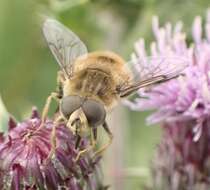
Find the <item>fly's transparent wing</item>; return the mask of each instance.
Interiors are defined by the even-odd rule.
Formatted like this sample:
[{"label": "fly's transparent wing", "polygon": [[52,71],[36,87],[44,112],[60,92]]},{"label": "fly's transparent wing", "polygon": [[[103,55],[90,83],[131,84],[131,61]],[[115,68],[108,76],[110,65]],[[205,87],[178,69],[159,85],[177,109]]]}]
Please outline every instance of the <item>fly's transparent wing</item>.
[{"label": "fly's transparent wing", "polygon": [[128,62],[128,66],[130,67],[134,77],[133,80],[137,82],[138,81],[139,82],[147,80],[154,77],[160,76],[164,76],[164,78],[168,79],[173,78],[179,75],[189,64],[189,63],[188,59],[180,56],[167,57],[167,56],[158,56],[154,57],[147,57],[140,59],[136,57],[133,57],[132,61]]},{"label": "fly's transparent wing", "polygon": [[146,57],[142,59],[137,58],[133,57],[132,61],[128,62],[128,65],[133,73],[133,78],[132,83],[131,85],[122,87],[120,91],[120,96],[123,97],[127,96],[139,89],[150,85],[156,84],[167,81],[180,75],[183,71],[188,65],[189,64],[188,60],[182,57],[177,56],[171,57],[166,57],[163,56],[159,57]]},{"label": "fly's transparent wing", "polygon": [[48,19],[44,22],[43,27],[43,32],[49,47],[52,53],[56,59],[62,70],[68,77],[72,77],[73,71],[73,64],[76,58],[82,55],[87,54],[87,49],[84,43],[80,40],[78,36],[76,35],[69,29],[62,24],[55,20],[51,19]]}]

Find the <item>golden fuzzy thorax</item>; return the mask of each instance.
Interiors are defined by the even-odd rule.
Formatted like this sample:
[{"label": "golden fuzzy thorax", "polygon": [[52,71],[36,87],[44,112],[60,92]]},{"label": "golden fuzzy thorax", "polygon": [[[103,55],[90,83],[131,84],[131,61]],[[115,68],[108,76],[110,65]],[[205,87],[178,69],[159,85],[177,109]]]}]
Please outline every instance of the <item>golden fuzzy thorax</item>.
[{"label": "golden fuzzy thorax", "polygon": [[116,92],[116,87],[125,83],[125,81],[130,82],[130,73],[125,66],[124,60],[114,53],[105,51],[103,52],[96,52],[90,53],[79,58],[78,58],[74,64],[73,77],[69,79],[64,82],[64,97],[71,95],[77,95],[97,100],[102,103],[106,109],[111,109],[120,98]]}]

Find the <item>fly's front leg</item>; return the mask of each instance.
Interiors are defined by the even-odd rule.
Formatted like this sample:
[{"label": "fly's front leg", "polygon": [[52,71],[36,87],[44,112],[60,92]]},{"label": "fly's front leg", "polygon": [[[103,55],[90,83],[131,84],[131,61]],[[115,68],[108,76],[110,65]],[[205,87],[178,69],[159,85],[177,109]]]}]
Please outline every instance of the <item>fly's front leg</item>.
[{"label": "fly's front leg", "polygon": [[81,136],[77,135],[77,137],[75,145],[75,149],[78,149],[79,146],[81,141]]},{"label": "fly's front leg", "polygon": [[86,148],[83,150],[79,151],[79,153],[78,153],[76,158],[75,161],[77,162],[81,156],[87,152],[91,151],[96,145],[96,137],[97,139],[96,134],[97,134],[96,130],[98,129],[94,128],[91,128],[91,136],[90,145]]},{"label": "fly's front leg", "polygon": [[62,98],[63,93],[62,84],[63,84],[65,79],[63,77],[62,72],[58,72],[57,77],[57,88],[58,86],[57,92],[52,92],[48,98],[47,99],[44,107],[42,112],[41,123],[40,127],[38,128],[42,128],[44,125],[44,123],[47,117],[47,115],[49,111],[50,105],[53,99],[57,101],[59,103],[60,103],[60,99]]},{"label": "fly's front leg", "polygon": [[106,120],[103,125],[102,125],[106,133],[108,134],[109,140],[107,143],[108,144],[106,144],[100,148],[100,149],[95,152],[94,157],[95,157],[102,154],[111,144],[113,139],[113,135],[109,128],[107,122],[106,124]]},{"label": "fly's front leg", "polygon": [[44,107],[42,112],[41,123],[40,127],[38,128],[41,129],[44,125],[44,123],[46,120],[50,106],[50,105],[52,101],[52,99],[55,99],[59,104],[60,100],[58,97],[59,97],[59,94],[55,92],[52,92],[51,94],[47,99]]},{"label": "fly's front leg", "polygon": [[60,115],[54,122],[53,124],[52,131],[50,137],[50,142],[51,148],[47,158],[48,161],[54,154],[56,149],[57,144],[56,141],[56,127],[59,125],[60,121],[64,119],[63,116]]}]

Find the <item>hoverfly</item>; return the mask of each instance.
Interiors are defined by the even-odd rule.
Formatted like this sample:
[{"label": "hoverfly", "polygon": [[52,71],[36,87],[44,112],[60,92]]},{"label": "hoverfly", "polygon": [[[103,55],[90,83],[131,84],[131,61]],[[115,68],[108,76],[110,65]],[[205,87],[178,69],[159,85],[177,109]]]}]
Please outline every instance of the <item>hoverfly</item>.
[{"label": "hoverfly", "polygon": [[[48,98],[43,111],[42,120],[43,122],[47,115],[51,100],[53,98],[57,99],[59,103],[60,117],[61,118],[66,121],[67,126],[77,137],[76,148],[77,148],[82,137],[86,136],[90,136],[90,146],[84,150],[80,150],[76,160],[84,153],[95,147],[97,139],[97,127],[102,126],[109,137],[109,142],[99,149],[96,154],[103,152],[111,143],[113,136],[106,121],[106,114],[123,98],[127,97],[141,88],[164,82],[176,77],[184,70],[187,65],[187,61],[179,57],[150,57],[142,59],[137,59],[127,64],[119,55],[109,51],[98,51],[89,53],[84,43],[69,29],[57,21],[52,19],[47,19],[43,25],[43,32],[50,49],[61,69],[58,73],[58,83],[59,91],[51,94]],[[132,64],[136,66],[136,71],[137,75],[134,76],[132,71],[128,68],[128,64]],[[55,126],[52,135],[53,150],[55,150]]]}]

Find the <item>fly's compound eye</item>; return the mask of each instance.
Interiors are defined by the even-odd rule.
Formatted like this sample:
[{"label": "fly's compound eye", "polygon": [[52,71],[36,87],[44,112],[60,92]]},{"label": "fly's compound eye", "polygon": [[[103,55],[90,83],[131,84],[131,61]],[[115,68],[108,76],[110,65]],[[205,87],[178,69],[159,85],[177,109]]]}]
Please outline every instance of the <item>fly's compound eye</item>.
[{"label": "fly's compound eye", "polygon": [[90,100],[86,100],[82,106],[82,108],[87,118],[89,124],[93,127],[103,124],[105,120],[106,112],[103,105],[97,102],[98,101]]},{"label": "fly's compound eye", "polygon": [[83,99],[81,97],[77,96],[66,96],[68,97],[64,97],[61,102],[61,111],[66,118],[67,118],[75,111],[80,108],[83,102]]}]

